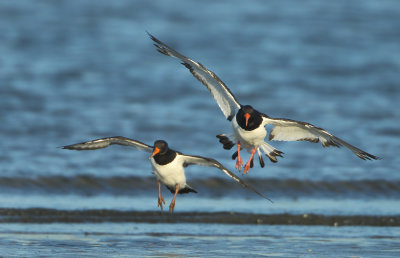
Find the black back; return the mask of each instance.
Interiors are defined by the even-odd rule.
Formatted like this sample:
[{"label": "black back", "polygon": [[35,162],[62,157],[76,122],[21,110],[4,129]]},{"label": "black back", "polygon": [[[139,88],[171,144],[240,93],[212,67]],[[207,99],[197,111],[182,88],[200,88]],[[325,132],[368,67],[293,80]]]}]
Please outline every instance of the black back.
[{"label": "black back", "polygon": [[[196,193],[197,193],[197,191],[189,186],[188,185],[184,188],[179,189],[179,192],[177,193],[182,194],[186,194],[191,192]],[[175,189],[167,186],[165,187],[173,194],[175,193]]]}]

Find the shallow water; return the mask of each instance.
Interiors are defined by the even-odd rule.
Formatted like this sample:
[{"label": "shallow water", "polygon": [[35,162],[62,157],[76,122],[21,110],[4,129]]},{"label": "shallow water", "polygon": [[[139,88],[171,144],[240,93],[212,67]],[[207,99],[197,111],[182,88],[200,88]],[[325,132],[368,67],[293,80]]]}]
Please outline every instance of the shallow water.
[{"label": "shallow water", "polygon": [[[317,144],[300,142],[270,143],[286,154],[275,164],[268,163],[263,170],[257,164],[243,179],[274,200],[272,204],[241,188],[216,169],[191,166],[187,170],[188,182],[200,193],[177,197],[176,212],[235,212],[269,214],[307,214],[356,216],[400,216],[400,175],[399,171],[400,125],[400,88],[399,84],[400,52],[400,3],[396,1],[337,1],[328,3],[314,0],[303,1],[301,5],[294,1],[213,2],[174,1],[164,2],[120,1],[42,1],[0,1],[0,208],[10,209],[45,208],[59,210],[107,209],[117,211],[158,211],[156,185],[150,169],[147,154],[119,146],[96,151],[78,152],[63,150],[60,146],[108,136],[123,135],[151,144],[157,139],[166,139],[171,147],[185,153],[213,157],[233,171],[232,151],[223,150],[214,135],[229,131],[230,127],[207,90],[177,61],[157,53],[145,30],[214,71],[229,87],[242,104],[250,104],[272,117],[284,117],[309,122],[325,129],[368,152],[383,158],[379,161],[362,161],[345,149],[323,148]],[[0,255],[92,255],[205,256],[210,249],[213,255],[233,254],[242,255],[338,257],[342,256],[398,256],[400,243],[397,227],[323,227],[230,225],[166,224],[105,223],[96,224],[36,224],[0,223]],[[168,203],[172,196],[164,189],[164,197]]]},{"label": "shallow water", "polygon": [[5,256],[13,255],[18,256],[24,255],[28,252],[32,255],[54,256],[54,255],[95,257],[99,255],[106,256],[153,256],[160,257],[171,256],[175,257],[198,256],[228,256],[307,257],[311,256],[322,257],[382,257],[397,256],[399,251],[398,240],[400,236],[397,228],[369,227],[279,226],[228,225],[212,224],[208,225],[198,224],[154,224],[136,223],[70,224],[57,223],[48,225],[36,224],[26,224],[0,225],[0,241],[10,247],[0,249]]}]

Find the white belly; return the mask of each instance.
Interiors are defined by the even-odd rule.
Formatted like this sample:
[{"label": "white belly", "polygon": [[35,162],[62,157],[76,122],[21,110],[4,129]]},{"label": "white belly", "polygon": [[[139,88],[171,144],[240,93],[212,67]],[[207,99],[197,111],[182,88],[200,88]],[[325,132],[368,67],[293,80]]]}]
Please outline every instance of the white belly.
[{"label": "white belly", "polygon": [[250,151],[252,148],[257,147],[257,148],[261,146],[264,142],[264,140],[267,134],[265,127],[261,126],[260,127],[256,129],[251,131],[247,131],[241,128],[237,123],[236,119],[234,118],[233,117],[232,124],[234,136],[238,142],[239,140],[240,142],[242,147]]},{"label": "white belly", "polygon": [[160,165],[155,162],[153,158],[151,158],[151,163],[153,168],[153,172],[158,180],[159,180],[165,185],[169,187],[174,188],[178,183],[180,186],[180,188],[184,188],[186,185],[186,181],[183,164],[183,161],[177,156],[171,163],[164,165]]}]

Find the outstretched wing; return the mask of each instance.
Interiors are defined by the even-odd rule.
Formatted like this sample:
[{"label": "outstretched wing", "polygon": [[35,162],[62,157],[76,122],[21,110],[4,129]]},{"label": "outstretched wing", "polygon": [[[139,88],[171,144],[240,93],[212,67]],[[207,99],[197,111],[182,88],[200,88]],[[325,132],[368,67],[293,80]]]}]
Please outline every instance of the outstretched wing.
[{"label": "outstretched wing", "polygon": [[247,184],[241,179],[222,165],[217,161],[213,159],[199,156],[195,156],[180,154],[184,161],[184,166],[194,165],[209,166],[215,167],[221,170],[227,175],[239,183],[244,187],[249,189],[257,194],[262,197],[270,201],[270,202],[274,202],[272,200],[265,196],[255,189]]},{"label": "outstretched wing", "polygon": [[137,149],[148,152],[152,152],[153,149],[154,148],[141,142],[124,137],[120,136],[116,136],[114,137],[110,137],[98,139],[91,141],[79,143],[62,147],[63,149],[78,150],[93,150],[98,149],[105,148],[111,145],[115,144],[134,147]]},{"label": "outstretched wing", "polygon": [[161,53],[179,59],[182,63],[193,75],[195,77],[206,86],[213,96],[226,118],[231,121],[235,115],[236,110],[240,108],[240,104],[239,103],[229,89],[221,80],[216,74],[209,70],[201,64],[181,54],[172,48],[162,42],[149,33],[150,38],[157,44],[153,44],[159,49],[157,50]]},{"label": "outstretched wing", "polygon": [[339,147],[343,146],[348,148],[350,150],[356,155],[363,160],[380,159],[379,157],[375,156],[364,151],[356,147],[333,135],[327,131],[321,128],[315,126],[311,124],[304,122],[287,119],[277,118],[272,118],[267,116],[263,114],[263,124],[265,125],[270,124],[274,126],[272,130],[269,135],[269,140],[282,141],[308,141],[316,143],[320,141],[323,147],[327,147],[332,146]]}]

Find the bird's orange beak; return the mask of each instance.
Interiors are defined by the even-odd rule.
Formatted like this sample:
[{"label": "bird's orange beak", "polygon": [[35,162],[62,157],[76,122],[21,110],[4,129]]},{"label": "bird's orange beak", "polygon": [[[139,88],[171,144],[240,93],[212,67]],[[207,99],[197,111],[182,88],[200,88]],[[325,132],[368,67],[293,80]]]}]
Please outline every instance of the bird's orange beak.
[{"label": "bird's orange beak", "polygon": [[244,116],[246,120],[246,126],[247,128],[248,121],[250,117],[250,114],[246,113],[245,112]]},{"label": "bird's orange beak", "polygon": [[151,158],[160,152],[160,149],[157,147],[156,146],[151,156],[149,157]]}]

